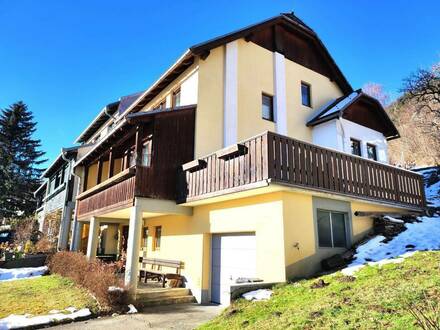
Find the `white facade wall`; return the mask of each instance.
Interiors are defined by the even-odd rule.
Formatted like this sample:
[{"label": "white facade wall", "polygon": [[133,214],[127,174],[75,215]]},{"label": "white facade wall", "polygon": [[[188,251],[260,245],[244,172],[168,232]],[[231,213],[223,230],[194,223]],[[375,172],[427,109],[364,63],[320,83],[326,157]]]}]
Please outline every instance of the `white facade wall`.
[{"label": "white facade wall", "polygon": [[312,132],[313,139],[313,143],[325,147],[349,153],[351,153],[351,146],[350,139],[352,138],[361,141],[361,156],[367,159],[367,143],[375,145],[376,147],[378,161],[384,163],[388,163],[388,150],[387,141],[385,137],[382,133],[355,123],[342,118],[320,124],[314,127]]},{"label": "white facade wall", "polygon": [[198,70],[192,74],[185,80],[182,82],[181,87],[181,105],[183,106],[188,105],[197,104],[198,92]]}]

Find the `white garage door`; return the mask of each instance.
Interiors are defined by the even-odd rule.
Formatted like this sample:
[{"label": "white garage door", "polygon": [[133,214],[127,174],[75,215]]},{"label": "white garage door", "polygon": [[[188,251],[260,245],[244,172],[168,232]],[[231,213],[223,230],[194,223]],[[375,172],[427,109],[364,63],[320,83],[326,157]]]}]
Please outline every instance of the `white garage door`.
[{"label": "white garage door", "polygon": [[256,277],[256,242],[254,233],[238,233],[236,234],[214,234],[212,237],[212,261],[211,284],[211,300],[216,303],[228,305],[230,301],[230,285],[235,283],[236,278],[245,277],[252,278]]}]

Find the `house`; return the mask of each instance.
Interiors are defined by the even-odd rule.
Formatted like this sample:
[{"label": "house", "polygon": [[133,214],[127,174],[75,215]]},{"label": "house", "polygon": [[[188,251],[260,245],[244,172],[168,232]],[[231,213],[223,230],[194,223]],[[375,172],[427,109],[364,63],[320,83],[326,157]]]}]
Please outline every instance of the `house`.
[{"label": "house", "polygon": [[75,163],[75,172],[81,179],[81,192],[77,194],[75,248],[85,250],[90,259],[108,247],[118,254],[126,253],[125,283],[136,293],[141,257],[182,261],[185,284],[199,302],[229,303],[231,292],[241,286],[244,279],[255,279],[270,283],[311,275],[319,269],[321,260],[343,251],[372,231],[373,215],[423,212],[425,205],[422,179],[418,174],[388,165],[387,140],[399,138],[399,133],[378,101],[351,86],[315,32],[290,12],[191,47],[151,86],[120,112],[112,123],[112,129]]},{"label": "house", "polygon": [[54,243],[58,250],[65,250],[69,248],[69,242],[75,242],[71,237],[74,230],[74,219],[76,200],[79,184],[79,177],[73,173],[74,164],[80,158],[96,143],[111,131],[113,122],[121,106],[126,106],[130,105],[130,100],[134,100],[139,94],[132,95],[121,97],[119,101],[108,104],[103,108],[92,122],[75,141],[76,146],[67,148],[63,148],[57,157],[42,174],[40,178],[42,182],[34,194],[37,200],[36,217],[39,223],[39,230],[42,232]]},{"label": "house", "polygon": [[77,157],[81,157],[82,153],[88,148],[77,147],[63,148],[57,157],[41,175],[42,183],[34,193],[37,200],[36,216],[39,223],[39,230],[45,234],[54,244],[60,250],[64,250],[68,248],[70,228],[73,218],[79,179],[73,175],[73,166]]}]

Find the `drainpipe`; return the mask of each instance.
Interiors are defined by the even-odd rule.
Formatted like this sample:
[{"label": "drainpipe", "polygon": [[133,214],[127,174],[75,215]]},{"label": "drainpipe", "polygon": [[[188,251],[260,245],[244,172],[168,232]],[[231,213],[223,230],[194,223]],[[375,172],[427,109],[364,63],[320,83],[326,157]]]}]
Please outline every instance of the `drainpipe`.
[{"label": "drainpipe", "polygon": [[342,151],[345,152],[345,135],[346,137],[344,126],[342,122],[342,113],[341,113],[338,118],[338,122],[339,122],[342,134]]}]

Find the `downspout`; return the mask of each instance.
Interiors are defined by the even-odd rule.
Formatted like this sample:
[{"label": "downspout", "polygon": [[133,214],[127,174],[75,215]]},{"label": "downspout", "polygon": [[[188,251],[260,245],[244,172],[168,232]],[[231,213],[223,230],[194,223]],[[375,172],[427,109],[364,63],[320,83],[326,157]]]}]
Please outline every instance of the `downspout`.
[{"label": "downspout", "polygon": [[338,122],[339,122],[342,134],[342,151],[345,152],[345,135],[346,137],[344,126],[341,119],[342,119],[342,113],[341,111],[338,117]]}]

